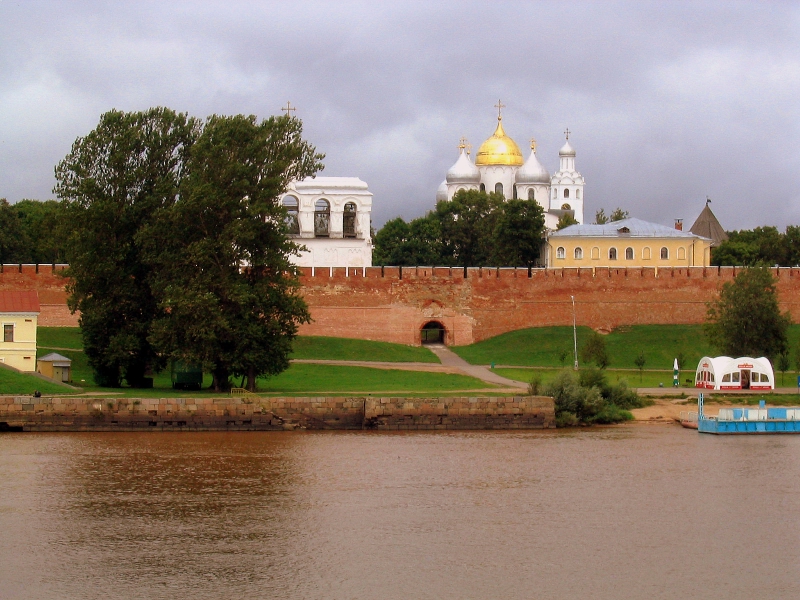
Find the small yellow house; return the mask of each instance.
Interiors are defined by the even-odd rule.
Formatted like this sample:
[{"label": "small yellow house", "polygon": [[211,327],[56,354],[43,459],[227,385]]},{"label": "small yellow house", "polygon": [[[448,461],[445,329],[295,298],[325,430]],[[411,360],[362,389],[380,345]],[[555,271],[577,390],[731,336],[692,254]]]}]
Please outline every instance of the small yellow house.
[{"label": "small yellow house", "polygon": [[40,309],[38,294],[34,291],[0,291],[0,321],[2,325],[2,337],[0,341],[0,362],[19,370],[32,372],[36,371],[36,356],[37,322]]},{"label": "small yellow house", "polygon": [[634,218],[629,218],[605,224],[573,225],[550,234],[547,243],[546,265],[551,268],[568,267],[673,267],[708,266],[710,261],[711,240],[692,233]]}]

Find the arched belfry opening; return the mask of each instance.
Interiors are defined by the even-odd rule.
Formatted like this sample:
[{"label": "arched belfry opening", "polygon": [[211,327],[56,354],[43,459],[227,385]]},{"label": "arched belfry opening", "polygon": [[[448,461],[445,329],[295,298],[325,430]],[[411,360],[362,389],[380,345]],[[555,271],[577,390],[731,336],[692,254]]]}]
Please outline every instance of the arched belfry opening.
[{"label": "arched belfry opening", "polygon": [[446,330],[443,324],[438,321],[429,321],[423,325],[420,331],[422,344],[445,344],[445,338]]}]

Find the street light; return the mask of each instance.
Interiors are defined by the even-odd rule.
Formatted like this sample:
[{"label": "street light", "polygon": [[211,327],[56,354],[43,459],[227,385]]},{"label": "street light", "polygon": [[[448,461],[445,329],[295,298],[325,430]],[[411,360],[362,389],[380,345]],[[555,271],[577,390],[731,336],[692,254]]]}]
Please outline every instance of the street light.
[{"label": "street light", "polygon": [[577,344],[576,319],[575,303],[574,296],[571,296],[573,313],[573,329],[574,351],[574,370],[578,371],[579,365],[578,366]]}]

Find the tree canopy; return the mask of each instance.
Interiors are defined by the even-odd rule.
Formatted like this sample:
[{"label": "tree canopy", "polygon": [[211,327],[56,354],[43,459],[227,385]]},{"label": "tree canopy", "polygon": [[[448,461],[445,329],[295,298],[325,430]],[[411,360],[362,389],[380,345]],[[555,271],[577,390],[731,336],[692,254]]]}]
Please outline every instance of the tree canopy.
[{"label": "tree canopy", "polygon": [[64,232],[61,217],[61,204],[55,200],[41,201],[25,199],[10,205],[5,198],[0,200],[0,262],[5,263],[20,263],[31,264],[60,263],[65,261]]},{"label": "tree canopy", "polygon": [[278,372],[286,367],[288,352],[298,323],[308,319],[306,308],[297,294],[295,272],[287,260],[298,248],[286,239],[284,213],[278,199],[290,180],[313,174],[321,168],[321,157],[301,136],[301,122],[291,117],[272,118],[260,123],[253,117],[210,117],[205,123],[165,108],[156,108],[132,113],[110,111],[90,134],[76,141],[69,155],[56,167],[56,193],[62,198],[69,235],[70,308],[81,311],[80,321],[85,351],[99,384],[117,386],[123,379],[133,386],[142,384],[149,369],[159,369],[170,359],[197,361],[215,374],[215,388],[224,389],[230,375],[245,375],[252,389],[258,375]]},{"label": "tree canopy", "polygon": [[800,265],[800,226],[787,226],[784,234],[780,233],[776,227],[766,226],[748,230],[732,231],[728,232],[729,239],[712,249],[711,261],[713,265],[722,266],[793,266]]},{"label": "tree canopy", "polygon": [[538,259],[544,230],[544,214],[540,205],[532,200],[504,200],[503,195],[472,190],[459,190],[450,201],[439,201],[434,211],[407,223],[399,217],[389,221],[375,234],[373,264],[402,266],[431,265],[472,267],[477,266],[533,266]]},{"label": "tree canopy", "polygon": [[717,301],[709,303],[705,331],[710,342],[723,354],[731,356],[765,356],[774,361],[780,355],[788,352],[788,328],[791,323],[789,313],[781,314],[778,303],[775,279],[767,268],[748,268],[741,271],[732,282],[724,283]]}]

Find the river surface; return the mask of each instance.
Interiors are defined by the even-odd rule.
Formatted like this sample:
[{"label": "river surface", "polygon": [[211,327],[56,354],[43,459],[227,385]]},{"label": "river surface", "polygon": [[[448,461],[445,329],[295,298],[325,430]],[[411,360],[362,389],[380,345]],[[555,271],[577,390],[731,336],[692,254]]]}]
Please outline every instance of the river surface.
[{"label": "river surface", "polygon": [[567,432],[354,433],[340,432],[0,434],[0,599],[330,599],[800,598],[800,436],[710,436],[672,426],[634,425]]}]

